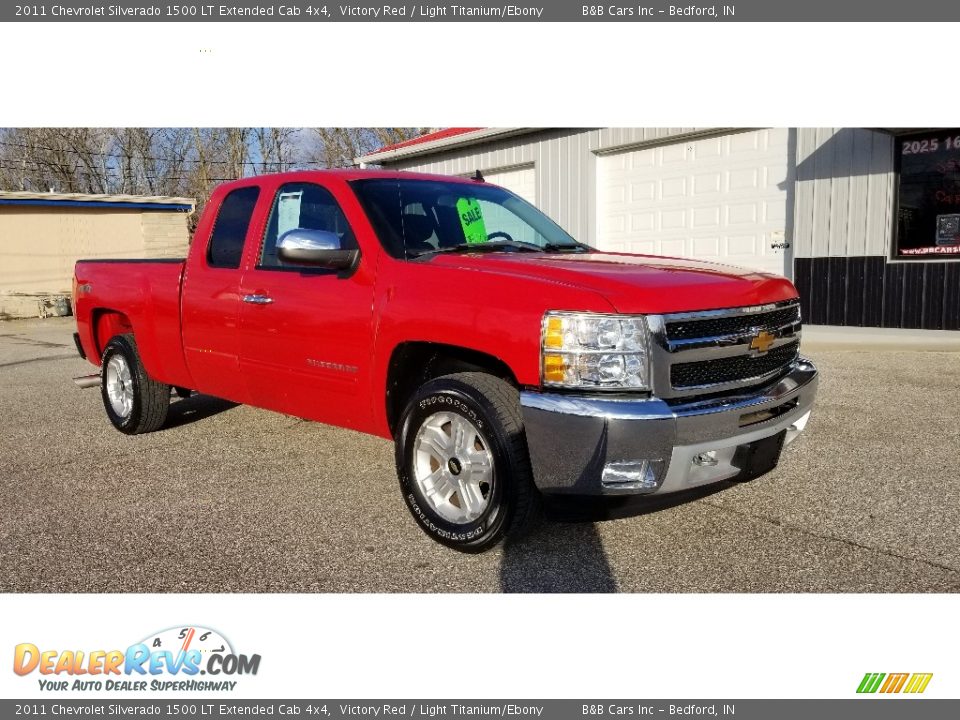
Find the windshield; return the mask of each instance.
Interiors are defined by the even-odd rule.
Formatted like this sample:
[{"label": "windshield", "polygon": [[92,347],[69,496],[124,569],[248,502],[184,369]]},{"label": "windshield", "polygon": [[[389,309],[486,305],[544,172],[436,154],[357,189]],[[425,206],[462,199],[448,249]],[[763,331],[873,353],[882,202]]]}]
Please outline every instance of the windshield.
[{"label": "windshield", "polygon": [[371,179],[355,181],[351,184],[373,224],[385,248],[395,257],[407,258],[447,251],[522,251],[568,252],[586,249],[535,207],[504,189],[479,182],[471,183],[418,180]]}]

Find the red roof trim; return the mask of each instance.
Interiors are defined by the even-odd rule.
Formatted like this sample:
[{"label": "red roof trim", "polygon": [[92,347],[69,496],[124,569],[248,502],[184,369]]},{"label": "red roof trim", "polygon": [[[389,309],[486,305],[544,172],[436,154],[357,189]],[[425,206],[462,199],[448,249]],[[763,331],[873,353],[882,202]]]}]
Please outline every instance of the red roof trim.
[{"label": "red roof trim", "polygon": [[445,128],[440,130],[422,135],[415,138],[382,147],[369,154],[378,154],[392,151],[403,148],[457,136],[483,129],[484,128]]}]

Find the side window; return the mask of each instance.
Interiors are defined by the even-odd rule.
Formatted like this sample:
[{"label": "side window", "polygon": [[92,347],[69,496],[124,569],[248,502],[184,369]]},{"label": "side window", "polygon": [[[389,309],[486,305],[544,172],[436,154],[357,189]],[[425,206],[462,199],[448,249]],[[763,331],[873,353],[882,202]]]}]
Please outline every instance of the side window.
[{"label": "side window", "polygon": [[282,260],[277,253],[277,241],[291,230],[298,229],[321,230],[336,234],[340,239],[342,250],[357,249],[357,242],[344,213],[331,193],[321,186],[310,183],[288,183],[280,188],[274,201],[262,246],[259,268],[307,267],[297,263]]},{"label": "side window", "polygon": [[208,248],[207,258],[209,266],[221,268],[239,268],[247,231],[259,194],[259,187],[244,187],[230,192],[224,200],[215,222]]}]

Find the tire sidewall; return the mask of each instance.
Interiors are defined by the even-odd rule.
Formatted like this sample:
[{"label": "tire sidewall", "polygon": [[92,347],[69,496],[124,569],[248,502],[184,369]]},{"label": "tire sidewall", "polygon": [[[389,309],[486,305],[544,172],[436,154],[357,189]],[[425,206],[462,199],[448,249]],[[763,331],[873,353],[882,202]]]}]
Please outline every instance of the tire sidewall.
[{"label": "tire sidewall", "polygon": [[[139,361],[136,351],[132,344],[126,337],[120,336],[111,339],[105,348],[101,360],[101,395],[106,413],[110,421],[116,429],[127,434],[133,434],[138,426],[142,410],[142,396]],[[119,416],[113,409],[107,391],[106,373],[109,360],[116,354],[122,355],[128,365],[133,386],[133,399],[131,413],[126,418]]]},{"label": "tire sidewall", "polygon": [[[404,500],[421,529],[433,539],[452,548],[469,552],[478,552],[497,542],[509,525],[513,508],[511,489],[509,478],[511,474],[510,459],[505,449],[504,432],[487,401],[475,390],[457,380],[435,380],[425,385],[413,398],[403,415],[396,445],[396,456],[398,475]],[[413,474],[414,441],[424,421],[437,412],[449,412],[466,418],[480,430],[489,445],[493,461],[493,482],[487,508],[477,520],[462,524],[452,523],[444,519],[432,508],[424,497]]]}]

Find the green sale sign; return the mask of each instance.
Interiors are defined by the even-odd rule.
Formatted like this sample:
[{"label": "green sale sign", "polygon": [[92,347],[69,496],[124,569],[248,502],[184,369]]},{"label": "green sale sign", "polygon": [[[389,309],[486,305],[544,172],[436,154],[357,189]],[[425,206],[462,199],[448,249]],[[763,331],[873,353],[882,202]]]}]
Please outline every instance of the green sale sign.
[{"label": "green sale sign", "polygon": [[488,237],[481,207],[476,199],[468,198],[458,198],[456,205],[457,211],[459,216],[465,239],[468,244],[486,243]]}]

